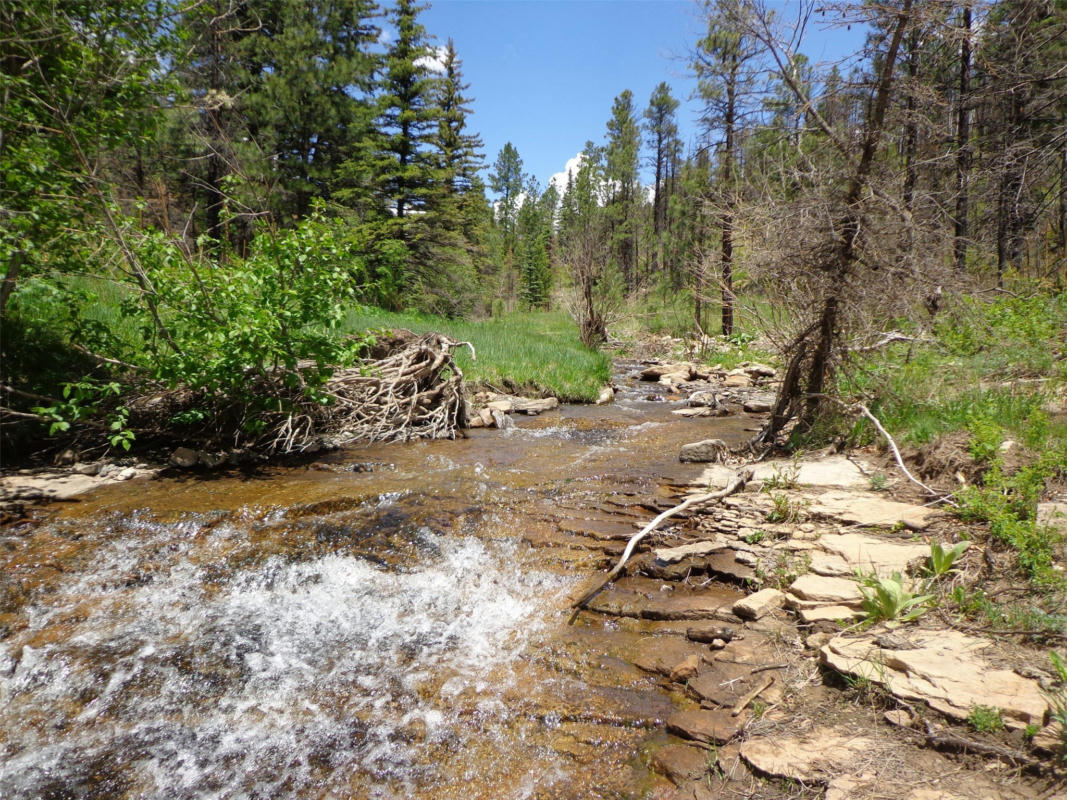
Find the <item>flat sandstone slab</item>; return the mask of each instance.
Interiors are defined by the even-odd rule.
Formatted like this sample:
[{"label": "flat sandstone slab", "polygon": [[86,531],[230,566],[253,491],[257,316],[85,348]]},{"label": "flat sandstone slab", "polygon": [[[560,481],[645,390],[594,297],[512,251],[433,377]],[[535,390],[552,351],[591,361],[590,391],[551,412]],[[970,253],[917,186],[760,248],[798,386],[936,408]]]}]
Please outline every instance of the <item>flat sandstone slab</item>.
[{"label": "flat sandstone slab", "polygon": [[828,604],[847,605],[859,607],[863,600],[863,596],[856,581],[845,578],[829,577],[808,573],[797,578],[789,587],[789,593],[804,601],[818,602],[822,604]]},{"label": "flat sandstone slab", "polygon": [[666,563],[674,563],[691,556],[704,556],[721,549],[725,549],[727,544],[717,541],[699,541],[671,548],[661,548],[654,550],[655,560]]},{"label": "flat sandstone slab", "polygon": [[784,605],[785,599],[785,594],[775,588],[768,588],[759,591],[734,603],[732,610],[734,614],[743,619],[757,620],[763,617]]},{"label": "flat sandstone slab", "polygon": [[1000,709],[1007,727],[1018,729],[1030,724],[1042,725],[1048,706],[1037,681],[1025,678],[1010,670],[996,668],[979,654],[991,646],[990,642],[952,630],[897,632],[895,639],[902,640],[896,648],[881,646],[875,633],[853,638],[835,637],[821,649],[821,661],[832,668],[882,685],[899,699],[927,702],[932,708],[956,719],[966,719],[977,704]]},{"label": "flat sandstone slab", "polygon": [[[858,571],[862,573],[873,572],[879,576],[888,576],[895,572],[904,573],[912,563],[929,557],[930,549],[926,544],[879,536],[856,533],[822,535],[817,543],[825,553],[838,557],[846,562],[851,573]],[[824,574],[823,570],[815,569],[813,558],[812,570]]]},{"label": "flat sandstone slab", "polygon": [[[763,482],[774,481],[794,483],[803,486],[814,486],[864,489],[870,486],[870,480],[854,463],[843,456],[835,455],[819,460],[803,461],[797,464],[790,460],[774,460],[753,465],[753,480]],[[694,481],[695,485],[723,488],[734,476],[734,471],[723,466],[717,465],[708,468]]]},{"label": "flat sandstone slab", "polygon": [[914,530],[923,530],[941,513],[935,509],[888,500],[869,492],[830,491],[815,497],[808,509],[810,513],[833,518],[845,523],[866,526],[884,526],[888,527],[900,524]]},{"label": "flat sandstone slab", "polygon": [[749,739],[741,745],[740,755],[751,767],[764,774],[809,783],[825,783],[835,776],[848,771],[855,762],[868,759],[875,744],[874,740],[864,737],[843,735],[830,728],[817,728],[799,737],[785,738],[777,736]]},{"label": "flat sandstone slab", "polygon": [[839,605],[828,605],[813,608],[801,609],[798,613],[800,620],[805,623],[811,623],[823,621],[850,621],[862,616],[862,612],[856,610],[847,606]]},{"label": "flat sandstone slab", "polygon": [[717,745],[724,745],[740,733],[745,721],[744,716],[735,716],[724,710],[689,710],[678,712],[669,717],[666,724],[669,733],[685,738]]}]

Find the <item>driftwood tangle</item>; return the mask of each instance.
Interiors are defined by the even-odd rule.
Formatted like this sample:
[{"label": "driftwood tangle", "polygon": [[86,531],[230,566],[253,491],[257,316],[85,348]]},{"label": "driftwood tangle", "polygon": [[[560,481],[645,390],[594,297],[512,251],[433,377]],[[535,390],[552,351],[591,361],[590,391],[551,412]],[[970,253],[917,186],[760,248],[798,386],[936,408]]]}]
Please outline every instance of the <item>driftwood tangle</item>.
[{"label": "driftwood tangle", "polygon": [[264,439],[272,451],[288,452],[303,451],[325,438],[338,445],[361,441],[405,441],[428,438],[454,438],[457,430],[467,427],[465,402],[463,396],[463,374],[451,354],[456,347],[468,347],[474,357],[474,347],[468,342],[458,342],[438,333],[428,333],[418,337],[411,335],[385,357],[333,372],[323,390],[331,402],[327,406],[304,399],[287,414],[278,414]]}]

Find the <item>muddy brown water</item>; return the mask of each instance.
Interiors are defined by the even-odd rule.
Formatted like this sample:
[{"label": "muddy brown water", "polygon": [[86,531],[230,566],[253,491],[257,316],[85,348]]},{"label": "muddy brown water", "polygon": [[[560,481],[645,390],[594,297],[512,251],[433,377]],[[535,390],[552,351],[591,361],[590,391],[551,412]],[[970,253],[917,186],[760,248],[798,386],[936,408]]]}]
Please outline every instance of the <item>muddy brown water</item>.
[{"label": "muddy brown water", "polygon": [[[619,553],[626,538],[675,495],[670,485],[691,479],[698,469],[677,463],[680,444],[709,437],[740,441],[753,419],[683,419],[670,414],[671,403],[645,401],[648,388],[628,381],[616,404],[600,407],[566,407],[500,431],[472,431],[469,439],[346,449],[311,465],[241,474],[191,475],[107,487],[74,502],[38,509],[33,520],[0,532],[0,798],[487,798],[640,796],[649,778],[643,749],[658,739],[673,702],[667,689],[630,663],[651,624],[587,614],[568,627],[568,602]],[[690,590],[729,599],[734,589],[709,586]]]}]

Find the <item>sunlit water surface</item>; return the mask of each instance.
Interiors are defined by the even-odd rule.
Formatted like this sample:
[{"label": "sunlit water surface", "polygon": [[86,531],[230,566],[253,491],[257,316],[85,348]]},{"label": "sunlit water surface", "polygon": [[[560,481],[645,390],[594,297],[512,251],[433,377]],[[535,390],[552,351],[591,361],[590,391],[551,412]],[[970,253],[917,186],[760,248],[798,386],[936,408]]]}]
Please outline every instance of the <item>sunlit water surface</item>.
[{"label": "sunlit water surface", "polygon": [[614,622],[566,628],[567,601],[605,560],[603,551],[531,549],[523,540],[616,496],[620,483],[652,493],[663,474],[681,474],[675,455],[681,442],[708,437],[708,423],[678,420],[633,392],[611,409],[564,409],[504,432],[482,431],[463,441],[375,447],[335,454],[316,465],[204,480],[188,477],[104,489],[75,505],[42,510],[31,524],[0,532],[0,798],[492,798],[621,796],[641,775],[637,747],[671,706],[651,680],[612,655]]}]

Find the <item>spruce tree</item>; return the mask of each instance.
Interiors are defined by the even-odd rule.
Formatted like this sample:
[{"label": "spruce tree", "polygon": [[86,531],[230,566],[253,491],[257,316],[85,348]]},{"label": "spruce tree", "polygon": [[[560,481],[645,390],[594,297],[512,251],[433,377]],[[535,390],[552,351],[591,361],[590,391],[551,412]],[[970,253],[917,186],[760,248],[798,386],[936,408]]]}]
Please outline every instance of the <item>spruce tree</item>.
[{"label": "spruce tree", "polygon": [[395,28],[396,36],[385,55],[380,79],[377,122],[381,138],[375,161],[375,180],[380,196],[397,219],[402,219],[411,211],[422,210],[441,175],[432,152],[432,142],[437,130],[440,113],[436,100],[441,79],[431,71],[430,64],[435,54],[429,43],[429,37],[423,25],[418,22],[418,14],[426,8],[411,0],[397,0],[396,5],[387,15]]},{"label": "spruce tree", "polygon": [[465,94],[471,85],[463,82],[462,63],[458,57],[452,39],[449,39],[444,50],[442,79],[437,83],[435,99],[439,114],[436,136],[433,142],[438,154],[443,181],[446,191],[451,194],[461,194],[470,190],[472,184],[483,165],[484,158],[481,149],[484,145],[479,135],[466,131],[467,119],[471,112],[470,104],[473,100]]}]

